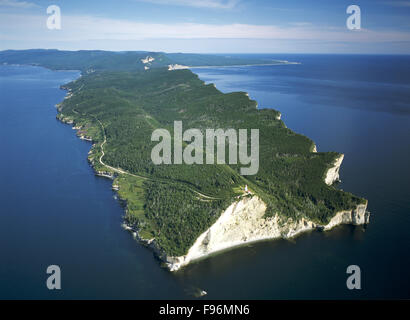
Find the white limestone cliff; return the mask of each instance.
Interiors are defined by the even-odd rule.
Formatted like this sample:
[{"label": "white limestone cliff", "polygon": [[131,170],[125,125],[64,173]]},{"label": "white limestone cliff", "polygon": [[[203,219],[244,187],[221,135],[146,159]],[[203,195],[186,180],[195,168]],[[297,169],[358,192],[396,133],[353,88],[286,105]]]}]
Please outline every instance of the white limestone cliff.
[{"label": "white limestone cliff", "polygon": [[329,185],[332,185],[334,182],[339,180],[339,172],[341,164],[344,158],[344,156],[342,153],[335,161],[333,165],[333,167],[329,168],[326,174],[325,179],[325,183]]},{"label": "white limestone cliff", "polygon": [[291,218],[286,220],[277,214],[272,217],[264,218],[266,208],[266,204],[257,196],[251,197],[245,197],[229,206],[212,226],[202,234],[198,238],[185,256],[175,257],[163,256],[161,257],[165,262],[170,271],[175,271],[195,260],[203,258],[211,254],[230,248],[243,245],[249,243],[268,239],[285,238],[291,238],[303,232],[316,229],[323,230],[329,230],[338,225],[343,224],[352,224],[357,225],[369,223],[369,213],[366,211],[367,203],[358,205],[355,209],[338,212],[327,225],[321,225],[303,218],[294,222]]},{"label": "white limestone cliff", "polygon": [[180,70],[185,69],[189,69],[189,67],[187,66],[176,64],[170,64],[172,65],[168,65],[168,71]]},{"label": "white limestone cliff", "polygon": [[141,62],[144,64],[148,64],[154,61],[156,59],[150,56],[147,56],[145,59],[141,59]]}]

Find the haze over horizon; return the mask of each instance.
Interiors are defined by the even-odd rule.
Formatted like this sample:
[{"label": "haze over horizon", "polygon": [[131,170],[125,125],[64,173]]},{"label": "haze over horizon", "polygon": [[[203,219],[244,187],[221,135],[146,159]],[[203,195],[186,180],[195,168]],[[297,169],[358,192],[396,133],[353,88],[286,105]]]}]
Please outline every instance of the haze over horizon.
[{"label": "haze over horizon", "polygon": [[[335,1],[317,0],[313,6],[311,1],[294,0],[290,2],[260,0],[256,1],[242,0],[124,0],[120,2],[110,0],[101,2],[94,0],[83,2],[76,0],[67,1],[55,0],[24,1],[18,0],[0,0],[0,50],[41,48],[67,50],[152,51],[206,53],[339,53],[410,54],[410,1],[386,0]],[[349,15],[346,11],[347,7],[354,4],[361,7],[361,30],[349,30],[346,26],[346,21]],[[61,30],[51,30],[47,29],[47,7],[55,4],[61,8]]]}]

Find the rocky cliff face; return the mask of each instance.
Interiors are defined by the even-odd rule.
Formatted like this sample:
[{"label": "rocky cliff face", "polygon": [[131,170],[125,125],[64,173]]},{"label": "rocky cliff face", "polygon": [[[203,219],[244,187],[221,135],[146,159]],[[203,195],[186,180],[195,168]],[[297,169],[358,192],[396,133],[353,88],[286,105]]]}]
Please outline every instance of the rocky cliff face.
[{"label": "rocky cliff face", "polygon": [[246,197],[232,204],[208,230],[201,234],[185,256],[175,257],[161,256],[171,271],[175,271],[186,265],[192,261],[202,258],[219,251],[248,243],[266,239],[285,238],[291,238],[303,232],[316,229],[325,230],[329,230],[338,225],[343,224],[352,224],[357,225],[369,223],[369,214],[366,210],[368,204],[358,205],[354,210],[338,212],[327,225],[320,225],[303,218],[297,221],[290,219],[284,220],[284,218],[278,215],[272,217],[264,218],[266,207],[265,203],[257,196],[250,197]]},{"label": "rocky cliff face", "polygon": [[369,224],[370,214],[367,210],[366,212],[367,206],[367,201],[365,204],[361,204],[357,206],[354,210],[350,210],[338,212],[331,220],[328,224],[324,226],[324,230],[329,230],[338,225],[343,224],[349,224],[358,225]]},{"label": "rocky cliff face", "polygon": [[333,167],[332,167],[329,169],[328,170],[325,177],[325,183],[329,185],[333,184],[334,182],[339,180],[339,173],[340,167],[344,158],[344,156],[342,153],[335,161]]},{"label": "rocky cliff face", "polygon": [[[359,205],[351,210],[340,211],[335,214],[328,224],[324,225],[316,223],[305,218],[294,220],[282,216],[278,214],[271,217],[265,217],[266,205],[257,195],[247,195],[230,205],[213,225],[198,237],[196,241],[184,256],[169,256],[160,249],[158,247],[154,239],[144,239],[139,236],[138,230],[130,226],[125,225],[125,228],[131,231],[135,237],[151,248],[166,265],[170,271],[176,271],[193,261],[230,248],[262,240],[282,238],[286,239],[294,237],[304,232],[314,230],[329,230],[338,225],[345,224],[361,225],[369,223],[369,218],[370,214],[366,211],[367,207],[367,202]],[[326,171],[325,183],[330,185],[339,179],[339,170],[344,157],[342,153],[334,162],[333,166]],[[318,152],[315,144],[312,149],[312,152]]]}]

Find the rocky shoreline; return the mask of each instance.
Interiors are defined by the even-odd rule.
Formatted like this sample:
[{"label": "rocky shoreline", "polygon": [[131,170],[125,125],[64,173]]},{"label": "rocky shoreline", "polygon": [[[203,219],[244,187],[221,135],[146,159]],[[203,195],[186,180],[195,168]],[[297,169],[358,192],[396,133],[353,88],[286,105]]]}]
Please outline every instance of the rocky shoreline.
[{"label": "rocky shoreline", "polygon": [[[288,219],[277,214],[273,217],[263,218],[266,208],[265,204],[257,195],[250,198],[246,197],[232,204],[224,211],[220,217],[210,228],[200,235],[186,255],[177,257],[169,256],[162,252],[156,247],[154,239],[144,242],[154,249],[159,258],[164,261],[167,267],[171,271],[176,271],[192,262],[206,257],[215,253],[251,243],[265,240],[280,239],[289,239],[295,237],[304,232],[316,230],[323,231],[330,230],[336,226],[343,224],[361,225],[369,223],[370,212],[366,211],[367,207],[367,203],[358,205],[355,209],[342,211],[335,214],[328,224],[324,225],[313,222],[304,218],[295,221],[290,218]],[[137,232],[135,237],[139,238]]]},{"label": "rocky shoreline", "polygon": [[[214,224],[199,236],[186,255],[177,257],[168,255],[158,247],[154,239],[146,239],[140,236],[137,227],[124,220],[123,227],[131,233],[141,243],[152,249],[156,255],[170,271],[176,271],[194,261],[201,259],[218,252],[255,242],[273,239],[287,239],[292,238],[304,232],[315,230],[329,230],[341,224],[363,225],[369,223],[370,214],[367,210],[367,203],[358,205],[355,209],[337,212],[325,226],[303,218],[295,221],[277,214],[272,217],[264,218],[266,204],[256,195],[242,197],[233,203],[225,210]],[[333,166],[328,169],[324,178],[326,184],[330,185],[339,180],[339,171],[344,155],[342,154],[334,160]],[[89,161],[96,175],[115,180],[116,173],[96,170],[92,158],[92,148],[89,153]],[[76,131],[82,129],[74,126],[74,120],[61,114],[61,104],[56,106],[59,112],[57,118],[62,122],[73,126]],[[112,187],[113,191],[118,191],[120,186],[114,181]],[[92,141],[90,137],[78,135],[80,139]],[[311,152],[317,152],[315,144]],[[72,95],[68,92],[67,99]]]},{"label": "rocky shoreline", "polygon": [[[264,218],[266,208],[266,204],[258,197],[254,195],[250,197],[245,197],[233,203],[222,213],[220,217],[212,226],[199,236],[186,255],[177,257],[167,255],[158,248],[155,243],[155,238],[144,242],[151,247],[165,264],[170,271],[176,271],[193,261],[201,259],[218,252],[255,242],[274,239],[289,239],[295,237],[304,232],[316,230],[323,231],[328,231],[339,225],[345,224],[358,225],[364,225],[369,223],[370,214],[367,210],[367,203],[357,205],[354,209],[341,211],[337,212],[327,224],[319,224],[304,218],[295,221],[290,218],[286,218],[277,214],[272,217]],[[325,183],[330,185],[339,180],[339,172],[341,164],[344,158],[343,153],[335,159],[333,166],[328,169],[325,175]],[[317,152],[315,145],[312,152]],[[138,239],[138,232],[134,234]]]}]

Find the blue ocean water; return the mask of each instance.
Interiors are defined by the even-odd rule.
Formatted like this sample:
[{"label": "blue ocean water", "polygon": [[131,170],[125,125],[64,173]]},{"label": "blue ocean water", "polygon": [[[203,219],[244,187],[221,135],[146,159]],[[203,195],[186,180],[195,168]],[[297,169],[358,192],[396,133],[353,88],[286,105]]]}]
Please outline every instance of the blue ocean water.
[{"label": "blue ocean water", "polygon": [[[162,269],[149,250],[136,243],[121,226],[123,210],[114,197],[109,180],[95,177],[86,160],[90,144],[78,139],[71,127],[56,121],[54,105],[62,100],[65,94],[59,86],[79,76],[79,72],[56,72],[37,67],[0,66],[0,118],[2,183],[0,187],[0,298],[173,298],[193,298],[193,292],[199,288],[209,292],[205,298],[298,299],[410,298],[410,168],[410,56],[302,55],[263,55],[267,59],[277,59],[302,62],[294,65],[192,69],[205,81],[214,83],[222,92],[245,91],[258,102],[260,108],[274,108],[282,112],[282,118],[288,127],[313,139],[321,151],[337,151],[346,154],[341,171],[341,188],[367,198],[372,216],[368,227],[341,226],[330,232],[314,232],[305,234],[291,241],[267,241],[232,250],[193,264],[174,274]],[[62,271],[62,291],[49,291],[45,286],[47,265],[58,264]],[[353,264],[360,266],[362,271],[362,290],[351,291],[346,288],[346,267]]]},{"label": "blue ocean water", "polygon": [[[346,154],[340,173],[342,181],[340,188],[368,199],[371,220],[367,228],[344,226],[328,233],[310,233],[297,238],[293,244],[266,243],[252,247],[257,253],[248,282],[261,284],[257,297],[284,298],[410,298],[410,97],[410,56],[346,55],[259,55],[259,57],[292,61],[302,63],[293,65],[215,68],[211,69],[193,69],[203,81],[215,83],[217,88],[224,92],[245,91],[257,102],[260,108],[273,108],[279,110],[286,125],[296,132],[306,135],[315,141],[319,151],[336,151]],[[345,284],[347,266],[352,264],[360,265],[363,278],[363,289],[357,292],[347,290]],[[251,297],[244,292],[241,297]]]},{"label": "blue ocean water", "polygon": [[[19,298],[29,299],[120,298],[136,299],[149,298],[185,297],[184,288],[165,270],[161,269],[150,251],[136,243],[130,234],[121,228],[123,211],[111,190],[111,181],[95,176],[87,161],[87,154],[92,144],[78,139],[70,126],[63,124],[56,119],[55,104],[61,102],[67,92],[59,89],[60,85],[79,77],[79,72],[55,72],[43,68],[23,66],[0,66],[0,142],[2,175],[0,190],[0,298],[14,299]],[[48,265],[58,265],[61,269],[62,290],[49,291],[46,286],[46,270]]]}]

